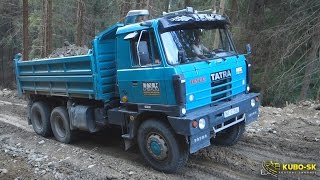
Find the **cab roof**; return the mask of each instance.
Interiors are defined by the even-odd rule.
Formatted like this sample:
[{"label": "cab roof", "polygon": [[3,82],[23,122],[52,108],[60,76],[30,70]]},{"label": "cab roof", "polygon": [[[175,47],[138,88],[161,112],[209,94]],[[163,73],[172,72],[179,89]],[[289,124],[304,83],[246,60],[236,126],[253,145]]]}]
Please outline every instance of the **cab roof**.
[{"label": "cab roof", "polygon": [[163,16],[159,18],[153,19],[146,21],[141,22],[127,25],[118,28],[116,33],[117,35],[147,29],[151,27],[159,27],[160,32],[172,31],[178,29],[183,29],[202,28],[223,27],[228,24],[230,24],[230,22],[228,18],[224,16],[217,14],[207,14],[189,13],[186,13],[182,14],[172,14]]}]

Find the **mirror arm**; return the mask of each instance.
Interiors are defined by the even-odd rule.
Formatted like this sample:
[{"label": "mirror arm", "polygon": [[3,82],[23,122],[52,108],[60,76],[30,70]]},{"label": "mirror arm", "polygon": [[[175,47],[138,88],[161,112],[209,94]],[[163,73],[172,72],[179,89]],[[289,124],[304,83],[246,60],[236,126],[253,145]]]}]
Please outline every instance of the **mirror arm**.
[{"label": "mirror arm", "polygon": [[244,55],[248,56],[251,55],[252,51],[251,45],[249,43],[248,45],[247,43],[246,48],[247,53]]},{"label": "mirror arm", "polygon": [[146,32],[146,30],[142,30],[140,33],[138,41],[136,47],[137,54],[140,68],[141,66],[141,61],[139,53],[139,45],[142,37],[142,33],[145,32]]},{"label": "mirror arm", "polygon": [[179,50],[178,51],[178,59],[179,63],[186,63],[185,51],[181,49]]}]

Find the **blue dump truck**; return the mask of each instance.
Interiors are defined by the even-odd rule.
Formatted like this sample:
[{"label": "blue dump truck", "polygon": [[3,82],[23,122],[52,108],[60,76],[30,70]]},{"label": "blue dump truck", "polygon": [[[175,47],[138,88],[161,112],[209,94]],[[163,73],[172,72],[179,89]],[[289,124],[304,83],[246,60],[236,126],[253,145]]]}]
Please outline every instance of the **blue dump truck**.
[{"label": "blue dump truck", "polygon": [[76,133],[81,130],[93,133],[106,128],[120,128],[126,149],[137,144],[144,159],[152,167],[157,170],[168,173],[175,172],[186,164],[189,155],[213,144],[232,145],[238,141],[245,129],[245,125],[257,119],[259,112],[259,94],[250,92],[250,64],[244,55],[237,52],[228,29],[229,25],[228,18],[220,15],[206,12],[198,12],[189,7],[183,10],[167,13],[156,19],[141,21],[142,17],[149,13],[145,10],[134,10],[129,12],[123,24],[116,24],[96,36],[92,43],[92,49],[85,55],[58,58],[23,61],[18,54],[15,58],[17,89],[20,95],[24,95],[28,100],[28,119],[37,134],[45,137],[53,134],[56,139],[63,143],[71,143]]}]

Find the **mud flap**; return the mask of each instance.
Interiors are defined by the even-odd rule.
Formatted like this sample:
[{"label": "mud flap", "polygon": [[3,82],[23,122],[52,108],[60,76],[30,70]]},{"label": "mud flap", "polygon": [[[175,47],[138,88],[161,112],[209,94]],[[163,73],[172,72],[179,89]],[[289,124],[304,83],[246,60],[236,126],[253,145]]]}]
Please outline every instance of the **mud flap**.
[{"label": "mud flap", "polygon": [[203,148],[210,146],[210,130],[208,129],[196,134],[189,137],[190,151],[190,153],[194,153]]},{"label": "mud flap", "polygon": [[255,109],[251,109],[251,111],[246,112],[246,118],[245,123],[248,124],[249,124],[254,121],[258,119],[259,115],[259,109],[257,108],[253,108]]},{"label": "mud flap", "polygon": [[31,122],[31,109],[33,102],[34,101],[28,100],[27,109],[27,117],[28,125],[29,125],[33,124]]},{"label": "mud flap", "polygon": [[128,139],[128,134],[124,134],[126,135],[122,135],[122,137],[124,141],[124,145],[125,151],[126,151],[136,144],[137,143],[133,140],[129,138]]}]

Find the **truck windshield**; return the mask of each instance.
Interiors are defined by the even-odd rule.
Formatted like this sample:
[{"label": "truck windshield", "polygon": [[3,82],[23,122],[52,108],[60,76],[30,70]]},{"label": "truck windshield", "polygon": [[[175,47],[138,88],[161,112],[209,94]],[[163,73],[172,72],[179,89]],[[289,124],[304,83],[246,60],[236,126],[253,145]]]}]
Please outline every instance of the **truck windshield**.
[{"label": "truck windshield", "polygon": [[179,64],[178,54],[180,50],[186,56],[186,62],[193,62],[223,57],[228,56],[235,54],[235,49],[226,29],[189,29],[185,30],[180,30],[165,32],[161,34],[161,36],[167,59],[168,63],[172,65]]}]

